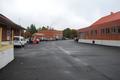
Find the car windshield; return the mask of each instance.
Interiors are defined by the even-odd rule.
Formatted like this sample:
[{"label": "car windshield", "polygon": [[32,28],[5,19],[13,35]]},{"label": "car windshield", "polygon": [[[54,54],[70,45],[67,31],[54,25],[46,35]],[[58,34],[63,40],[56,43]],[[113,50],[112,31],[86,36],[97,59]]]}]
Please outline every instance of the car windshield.
[{"label": "car windshield", "polygon": [[14,37],[15,42],[16,41],[19,41],[19,38],[18,37]]}]

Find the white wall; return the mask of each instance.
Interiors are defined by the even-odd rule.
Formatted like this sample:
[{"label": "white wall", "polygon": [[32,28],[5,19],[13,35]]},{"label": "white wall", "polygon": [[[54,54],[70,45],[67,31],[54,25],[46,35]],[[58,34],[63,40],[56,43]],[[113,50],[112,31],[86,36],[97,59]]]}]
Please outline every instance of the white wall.
[{"label": "white wall", "polygon": [[11,48],[6,50],[0,51],[0,69],[4,67],[5,66],[14,59],[14,52],[13,48]]},{"label": "white wall", "polygon": [[[105,45],[112,46],[116,46],[120,47],[120,40],[94,40],[95,42],[95,44]],[[86,43],[92,43],[93,40],[91,40],[79,39],[79,42]]]}]

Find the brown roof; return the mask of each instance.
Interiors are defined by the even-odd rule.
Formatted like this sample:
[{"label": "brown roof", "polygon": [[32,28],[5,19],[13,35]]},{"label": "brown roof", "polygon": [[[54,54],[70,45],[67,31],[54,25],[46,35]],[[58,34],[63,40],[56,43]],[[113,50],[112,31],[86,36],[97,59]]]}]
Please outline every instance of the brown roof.
[{"label": "brown roof", "polygon": [[91,27],[101,24],[110,22],[118,20],[120,20],[120,11],[115,13],[111,12],[111,14],[101,18],[97,21],[91,25]]},{"label": "brown roof", "polygon": [[24,29],[26,29],[17,24],[13,22],[9,19],[3,15],[1,13],[0,15],[0,24],[2,25],[6,25],[4,26],[15,28]]},{"label": "brown roof", "polygon": [[37,33],[40,34],[42,34],[47,37],[54,37],[54,36],[59,34],[60,35],[64,34],[61,32],[63,31],[51,30],[41,30]]}]

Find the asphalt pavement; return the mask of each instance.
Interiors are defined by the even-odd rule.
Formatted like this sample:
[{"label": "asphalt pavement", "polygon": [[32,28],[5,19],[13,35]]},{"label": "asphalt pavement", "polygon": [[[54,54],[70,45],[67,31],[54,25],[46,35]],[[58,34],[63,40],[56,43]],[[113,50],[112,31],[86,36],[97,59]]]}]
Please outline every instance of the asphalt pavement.
[{"label": "asphalt pavement", "polygon": [[0,70],[0,80],[120,80],[120,47],[114,47],[104,46],[89,44],[78,43],[73,41],[74,40],[62,40],[60,41],[54,41],[42,42],[38,44],[29,44],[27,45],[23,48],[15,48],[15,59],[5,67],[4,68]]}]

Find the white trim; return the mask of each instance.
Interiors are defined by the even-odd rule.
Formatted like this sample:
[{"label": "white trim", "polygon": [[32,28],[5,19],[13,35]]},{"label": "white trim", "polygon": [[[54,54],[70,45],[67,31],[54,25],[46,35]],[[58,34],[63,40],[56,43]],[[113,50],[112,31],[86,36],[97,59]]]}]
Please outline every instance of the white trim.
[{"label": "white trim", "polygon": [[79,42],[86,43],[91,43],[92,44],[94,40],[95,42],[95,44],[104,45],[112,46],[116,46],[120,47],[120,40],[96,40],[84,39],[79,39],[78,43]]}]

